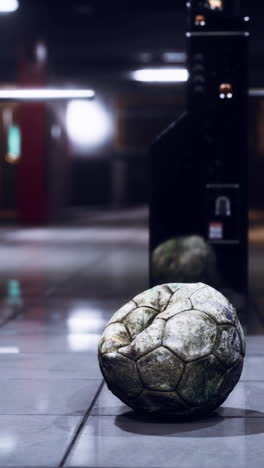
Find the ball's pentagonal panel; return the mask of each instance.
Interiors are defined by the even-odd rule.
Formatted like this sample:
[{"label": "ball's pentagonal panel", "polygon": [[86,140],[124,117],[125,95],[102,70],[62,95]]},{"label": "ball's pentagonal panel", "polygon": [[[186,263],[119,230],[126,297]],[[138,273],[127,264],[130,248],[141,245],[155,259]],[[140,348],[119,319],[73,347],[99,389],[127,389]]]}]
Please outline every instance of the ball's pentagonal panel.
[{"label": "ball's pentagonal panel", "polygon": [[223,363],[223,364],[227,366],[231,366],[239,359],[241,350],[241,345],[239,335],[237,330],[235,327],[226,325],[228,326],[218,326],[218,333],[214,350],[214,355],[220,359]]},{"label": "ball's pentagonal panel", "polygon": [[145,387],[151,390],[169,391],[175,389],[176,386],[181,376],[184,366],[183,362],[170,351],[164,347],[160,347],[138,360],[137,364],[139,373]]},{"label": "ball's pentagonal panel", "polygon": [[134,338],[140,333],[149,325],[150,325],[153,320],[158,313],[159,312],[155,309],[147,307],[139,307],[128,314],[123,321],[123,322],[127,328],[133,340],[133,338]]},{"label": "ball's pentagonal panel", "polygon": [[131,359],[136,360],[145,355],[149,352],[157,348],[162,345],[163,330],[165,325],[165,321],[157,318],[153,322],[150,326],[138,335],[135,338],[131,343],[131,344],[125,347],[119,348],[119,353]]},{"label": "ball's pentagonal panel", "polygon": [[133,409],[150,413],[166,414],[174,414],[182,416],[188,412],[189,408],[176,392],[166,392],[152,391],[144,390],[139,397],[129,403]]},{"label": "ball's pentagonal panel", "polygon": [[108,325],[115,322],[122,322],[125,317],[133,310],[137,308],[137,305],[132,301],[130,301],[122,307],[116,312],[108,323]]},{"label": "ball's pentagonal panel", "polygon": [[173,351],[186,362],[208,355],[212,350],[216,339],[217,331],[217,326],[209,317],[202,312],[194,310],[190,310],[176,315],[168,320],[165,326],[163,341],[164,345]]},{"label": "ball's pentagonal panel", "polygon": [[243,356],[245,355],[246,349],[246,345],[244,333],[243,329],[240,322],[238,321],[237,327],[240,339],[241,347],[241,351]]},{"label": "ball's pentagonal panel", "polygon": [[218,395],[224,382],[225,373],[225,369],[217,358],[212,355],[206,357],[187,364],[184,371],[182,378],[177,389],[177,391],[182,398],[191,405],[196,406],[203,405],[211,400],[215,399]]},{"label": "ball's pentagonal panel", "polygon": [[118,311],[107,326],[99,345],[99,361],[102,372],[111,391],[128,405],[137,410],[182,416],[201,416],[213,410],[224,401],[239,379],[242,370],[245,347],[243,330],[237,318],[235,309],[225,297],[217,291],[202,283],[192,284],[174,283],[155,287],[139,295]]},{"label": "ball's pentagonal panel", "polygon": [[178,301],[173,303],[173,304],[170,303],[166,309],[165,310],[165,311],[158,314],[157,318],[161,318],[165,320],[167,320],[172,317],[178,313],[186,311],[192,309],[192,305],[189,299],[185,299],[181,300],[179,299]]},{"label": "ball's pentagonal panel", "polygon": [[117,352],[107,353],[103,355],[100,363],[102,372],[111,391],[118,396],[125,395],[125,399],[134,398],[139,395],[142,390],[142,388],[140,380],[135,362],[123,356]]},{"label": "ball's pentagonal panel", "polygon": [[136,296],[133,300],[139,307],[150,307],[155,308],[160,313],[167,305],[175,289],[173,289],[168,285],[164,285],[156,286]]},{"label": "ball's pentagonal panel", "polygon": [[107,326],[104,331],[103,335],[99,343],[99,350],[100,354],[112,352],[123,346],[130,344],[130,339],[124,324],[120,323],[114,323]]},{"label": "ball's pentagonal panel", "polygon": [[191,297],[191,301],[195,309],[200,310],[207,313],[219,323],[231,323],[236,325],[237,321],[236,311],[230,302],[219,292],[213,288],[208,286],[205,286],[194,293]]}]

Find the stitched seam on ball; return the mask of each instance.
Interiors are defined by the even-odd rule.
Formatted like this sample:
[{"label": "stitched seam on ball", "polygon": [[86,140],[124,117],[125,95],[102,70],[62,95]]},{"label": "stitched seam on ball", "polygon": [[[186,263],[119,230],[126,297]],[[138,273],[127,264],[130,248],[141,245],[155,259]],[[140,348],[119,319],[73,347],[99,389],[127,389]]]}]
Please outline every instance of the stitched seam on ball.
[{"label": "stitched seam on ball", "polygon": [[197,307],[201,307],[203,306],[195,306],[192,302],[193,309],[191,310],[196,310],[203,313],[209,317],[216,325],[231,325],[235,326],[232,321],[224,322],[218,322],[216,318],[211,315],[210,314],[210,313],[203,310],[202,308],[200,309]]},{"label": "stitched seam on ball", "polygon": [[[216,355],[214,350],[211,354],[218,360],[225,369],[226,371],[230,369],[231,369],[234,364],[233,362],[229,367],[225,362],[222,361],[222,360],[217,354]],[[239,359],[238,357],[237,361]]]},{"label": "stitched seam on ball", "polygon": [[[184,299],[189,299],[192,305],[191,299],[192,295],[196,293],[198,291],[208,286],[204,285],[202,286],[197,289],[187,297]],[[181,287],[176,291],[172,294],[164,310],[162,311],[165,311],[168,307],[174,295],[177,294],[178,291],[184,287],[186,286],[183,286]]]},{"label": "stitched seam on ball", "polygon": [[[136,359],[130,358],[128,358],[136,362],[140,359],[147,355],[148,353],[153,351],[161,346],[163,346],[163,335],[165,326],[165,320],[160,318],[157,320],[161,320],[164,322],[163,326],[163,330],[161,332],[161,342],[157,344],[154,348],[152,348],[141,355],[137,358]],[[122,346],[123,347],[129,346],[131,345],[134,340],[135,342],[140,335],[140,334],[147,331],[147,330],[150,326],[155,321],[156,317],[155,317],[149,326],[147,327],[135,337],[128,345]],[[119,349],[122,347],[119,347],[118,350],[119,352]],[[121,352],[120,354],[122,354]]]},{"label": "stitched seam on ball", "polygon": [[[158,312],[156,314],[151,320],[146,327],[141,330],[138,334],[136,334],[134,338],[132,336],[128,329],[126,324],[123,322],[119,322],[122,323],[128,332],[131,339],[130,343],[129,344],[133,341],[142,333],[148,329],[153,323],[157,317],[160,312],[161,314],[161,312],[154,308],[146,306],[139,306],[141,307],[137,307],[137,309],[143,307],[147,309],[150,309],[156,311],[154,312]],[[161,318],[158,319],[166,321],[165,320]]]},{"label": "stitched seam on ball", "polygon": [[[166,322],[172,318],[176,315],[178,315],[182,313],[193,311],[193,309],[185,309],[187,310],[183,310],[177,311],[171,316],[167,318],[156,316],[155,318],[166,321]],[[160,314],[166,312],[164,311],[162,312],[160,312]]]},{"label": "stitched seam on ball", "polygon": [[208,287],[208,286],[203,284],[203,286],[201,286],[193,292],[190,294],[189,298],[190,300],[192,296],[202,289],[204,289]]}]

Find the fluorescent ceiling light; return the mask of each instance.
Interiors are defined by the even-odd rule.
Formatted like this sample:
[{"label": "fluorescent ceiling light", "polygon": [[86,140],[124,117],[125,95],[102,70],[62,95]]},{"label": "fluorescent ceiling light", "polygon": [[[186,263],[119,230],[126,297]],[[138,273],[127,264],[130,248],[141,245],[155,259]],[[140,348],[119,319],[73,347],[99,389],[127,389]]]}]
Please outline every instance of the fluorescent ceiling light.
[{"label": "fluorescent ceiling light", "polygon": [[8,13],[13,12],[17,10],[19,6],[18,0],[0,0],[0,13]]},{"label": "fluorescent ceiling light", "polygon": [[61,99],[92,98],[95,96],[95,92],[93,90],[85,89],[81,90],[73,89],[67,89],[63,90],[59,89],[0,89],[0,100],[44,100]]},{"label": "fluorescent ceiling light", "polygon": [[150,68],[140,69],[132,72],[131,75],[132,79],[142,82],[148,82],[152,83],[157,82],[157,83],[180,82],[184,82],[188,80],[188,73],[187,69],[178,67],[174,67],[172,68]]}]

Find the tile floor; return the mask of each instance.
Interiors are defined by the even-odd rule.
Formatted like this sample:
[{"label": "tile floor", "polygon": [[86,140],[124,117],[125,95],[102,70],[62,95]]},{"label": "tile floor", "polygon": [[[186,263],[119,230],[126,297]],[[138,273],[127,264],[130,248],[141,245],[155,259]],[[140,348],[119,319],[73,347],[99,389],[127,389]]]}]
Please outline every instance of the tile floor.
[{"label": "tile floor", "polygon": [[0,229],[0,285],[1,301],[0,318],[2,325],[0,329],[0,467],[27,467],[158,468],[168,467],[179,468],[263,468],[264,452],[264,336],[259,325],[257,329],[258,336],[249,335],[246,361],[240,382],[221,408],[211,416],[196,422],[180,423],[169,421],[157,421],[137,416],[110,393],[103,382],[97,363],[97,344],[105,323],[118,307],[138,292],[147,288],[147,232],[143,223],[137,225],[135,221],[118,226],[112,221],[97,223],[93,220],[91,227],[25,229],[9,228]]}]

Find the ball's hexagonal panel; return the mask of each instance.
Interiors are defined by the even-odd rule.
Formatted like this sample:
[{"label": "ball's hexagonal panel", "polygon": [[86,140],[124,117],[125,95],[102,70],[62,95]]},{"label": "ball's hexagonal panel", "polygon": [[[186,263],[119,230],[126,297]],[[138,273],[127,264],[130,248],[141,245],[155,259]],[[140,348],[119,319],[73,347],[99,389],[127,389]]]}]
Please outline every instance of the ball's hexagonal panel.
[{"label": "ball's hexagonal panel", "polygon": [[101,358],[100,365],[102,372],[111,391],[115,394],[122,400],[124,396],[124,401],[130,398],[134,398],[139,395],[142,390],[142,387],[135,362],[123,356],[116,352],[104,354]]},{"label": "ball's hexagonal panel", "polygon": [[167,320],[172,317],[178,313],[186,311],[192,309],[192,305],[189,299],[185,299],[181,300],[179,298],[178,302],[172,303],[174,304],[169,304],[165,311],[160,313],[157,317],[162,319]]},{"label": "ball's hexagonal panel", "polygon": [[151,413],[168,414],[172,414],[183,415],[187,411],[188,413],[188,407],[179,396],[176,392],[163,392],[144,390],[140,395],[140,396],[133,401],[129,402],[130,406],[136,410]]},{"label": "ball's hexagonal panel", "polygon": [[105,353],[112,352],[123,346],[130,344],[130,339],[125,327],[122,323],[114,323],[107,326],[104,331],[103,335],[99,343],[99,353],[103,354]]},{"label": "ball's hexagonal panel", "polygon": [[221,395],[221,388],[224,382],[225,374],[225,368],[215,356],[211,355],[187,364],[177,390],[180,396],[191,405],[195,406],[199,406],[204,404],[211,400],[213,400]]},{"label": "ball's hexagonal panel", "polygon": [[134,310],[127,315],[123,321],[123,322],[129,331],[130,335],[131,335],[132,339],[144,330],[153,320],[158,313],[158,311],[152,308],[144,307],[139,307]]},{"label": "ball's hexagonal panel", "polygon": [[119,309],[113,316],[110,320],[107,325],[117,322],[122,322],[125,317],[133,310],[137,308],[137,305],[132,301],[130,301]]},{"label": "ball's hexagonal panel", "polygon": [[119,353],[131,359],[136,360],[144,355],[162,345],[163,332],[166,321],[156,318],[148,328],[135,337],[131,344],[125,347],[119,348]]},{"label": "ball's hexagonal panel", "polygon": [[163,347],[159,347],[145,356],[138,360],[137,365],[140,376],[146,388],[152,390],[169,391],[175,388],[180,378],[184,368],[184,363],[167,349]]},{"label": "ball's hexagonal panel", "polygon": [[232,326],[218,326],[218,332],[216,342],[214,349],[214,353],[221,361],[224,365],[230,367],[239,359],[240,355],[241,347],[240,340],[238,332],[236,328]]},{"label": "ball's hexagonal panel", "polygon": [[241,345],[241,351],[244,357],[246,350],[246,344],[244,332],[242,326],[240,322],[238,320],[237,328],[239,333]]},{"label": "ball's hexagonal panel", "polygon": [[169,300],[173,293],[173,290],[169,287],[171,286],[166,284],[164,285],[156,286],[134,297],[133,301],[140,307],[151,307],[155,308],[159,312],[165,309],[169,301]]},{"label": "ball's hexagonal panel", "polygon": [[191,310],[176,315],[167,321],[164,331],[163,344],[174,352],[186,362],[208,355],[212,351],[215,341],[217,333],[217,326],[208,316],[199,311]]},{"label": "ball's hexagonal panel", "polygon": [[231,323],[236,325],[237,321],[236,311],[230,302],[219,292],[210,286],[206,286],[200,289],[191,296],[191,301],[195,309],[200,310],[207,313],[219,323]]}]

